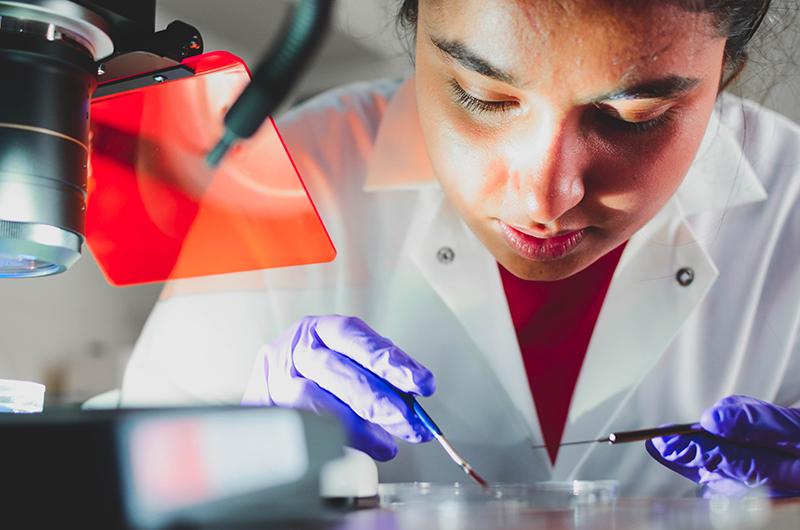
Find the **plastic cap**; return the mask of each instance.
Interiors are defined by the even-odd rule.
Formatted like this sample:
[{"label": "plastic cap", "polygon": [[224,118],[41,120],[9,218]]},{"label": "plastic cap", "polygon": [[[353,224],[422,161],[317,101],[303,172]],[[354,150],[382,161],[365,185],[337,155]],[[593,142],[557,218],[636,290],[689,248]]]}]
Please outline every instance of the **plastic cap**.
[{"label": "plastic cap", "polygon": [[378,471],[374,460],[364,453],[345,446],[345,456],[327,463],[322,469],[320,475],[320,495],[324,498],[347,498],[354,499],[375,497],[378,493]]}]

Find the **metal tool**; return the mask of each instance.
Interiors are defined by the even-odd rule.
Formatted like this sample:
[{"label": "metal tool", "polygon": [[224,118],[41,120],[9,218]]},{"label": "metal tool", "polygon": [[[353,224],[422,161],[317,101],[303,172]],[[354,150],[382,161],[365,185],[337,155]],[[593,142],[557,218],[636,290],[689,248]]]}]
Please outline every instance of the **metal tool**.
[{"label": "metal tool", "polygon": [[[654,428],[629,431],[612,432],[607,437],[589,440],[568,442],[560,444],[561,447],[594,443],[607,443],[613,445],[624,443],[644,441],[654,438],[659,437],[680,434],[689,434],[699,432],[703,430],[698,423],[693,423],[689,424],[681,424]],[[546,448],[546,445],[534,445],[533,448]]]},{"label": "metal tool", "polygon": [[405,398],[408,404],[412,409],[423,424],[433,435],[437,442],[441,445],[448,455],[456,464],[460,466],[467,475],[484,489],[488,489],[489,483],[477,473],[467,461],[459,454],[445,437],[441,430],[427,413],[412,396],[406,394]]}]

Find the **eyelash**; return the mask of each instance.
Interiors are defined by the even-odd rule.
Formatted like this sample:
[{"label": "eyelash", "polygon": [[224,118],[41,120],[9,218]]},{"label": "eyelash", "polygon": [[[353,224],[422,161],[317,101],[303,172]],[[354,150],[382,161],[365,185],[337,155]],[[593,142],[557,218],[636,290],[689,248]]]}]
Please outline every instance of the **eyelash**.
[{"label": "eyelash", "polygon": [[476,98],[468,93],[464,89],[456,80],[452,79],[449,84],[452,93],[457,103],[467,110],[475,114],[480,114],[490,112],[505,112],[516,106],[516,102],[512,101],[487,101]]},{"label": "eyelash", "polygon": [[623,132],[638,133],[644,133],[655,129],[671,121],[674,116],[674,109],[670,108],[658,116],[650,120],[639,122],[631,122],[623,120],[607,113],[608,112],[599,111],[602,122],[607,124],[612,127]]},{"label": "eyelash", "polygon": [[[451,91],[456,102],[466,110],[475,114],[481,114],[489,112],[494,112],[498,113],[505,112],[516,106],[516,101],[485,101],[470,95],[454,78],[449,81]],[[673,116],[673,109],[671,108],[659,116],[653,119],[641,122],[629,122],[615,117],[603,111],[599,111],[604,122],[623,132],[642,133],[650,131],[670,121]]]}]

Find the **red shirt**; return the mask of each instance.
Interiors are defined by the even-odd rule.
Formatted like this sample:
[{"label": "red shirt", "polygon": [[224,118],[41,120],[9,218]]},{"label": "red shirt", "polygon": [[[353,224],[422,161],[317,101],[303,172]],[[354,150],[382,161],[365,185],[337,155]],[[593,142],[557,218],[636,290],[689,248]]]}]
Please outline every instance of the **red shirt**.
[{"label": "red shirt", "polygon": [[624,244],[607,254],[586,269],[566,279],[557,281],[530,281],[519,279],[499,265],[502,280],[543,436],[551,462],[555,463],[567,418],[570,403],[592,333],[611,280],[624,248]]}]

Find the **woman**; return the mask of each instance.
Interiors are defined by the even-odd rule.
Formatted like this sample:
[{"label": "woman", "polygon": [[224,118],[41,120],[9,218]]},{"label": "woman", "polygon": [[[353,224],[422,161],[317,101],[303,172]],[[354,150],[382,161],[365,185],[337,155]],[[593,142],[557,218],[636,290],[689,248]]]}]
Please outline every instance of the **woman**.
[{"label": "woman", "polygon": [[[415,31],[415,76],[407,81],[358,84],[327,93],[290,112],[279,126],[340,253],[334,263],[171,284],[150,317],[130,363],[123,388],[123,404],[239,401],[334,413],[347,426],[351,444],[382,461],[381,480],[462,480],[460,473],[433,443],[399,449],[395,437],[417,444],[431,439],[400,393],[418,395],[454,443],[490,481],[615,478],[636,494],[681,494],[697,481],[713,492],[736,492],[760,485],[781,496],[800,493],[800,410],[800,376],[798,239],[800,235],[799,127],[757,105],[721,93],[721,89],[743,67],[747,45],[768,6],[765,0],[630,2],[583,0],[557,2],[405,0],[400,15]],[[596,438],[608,432],[699,420],[705,432],[651,440],[646,446],[564,446],[562,442]]]}]

